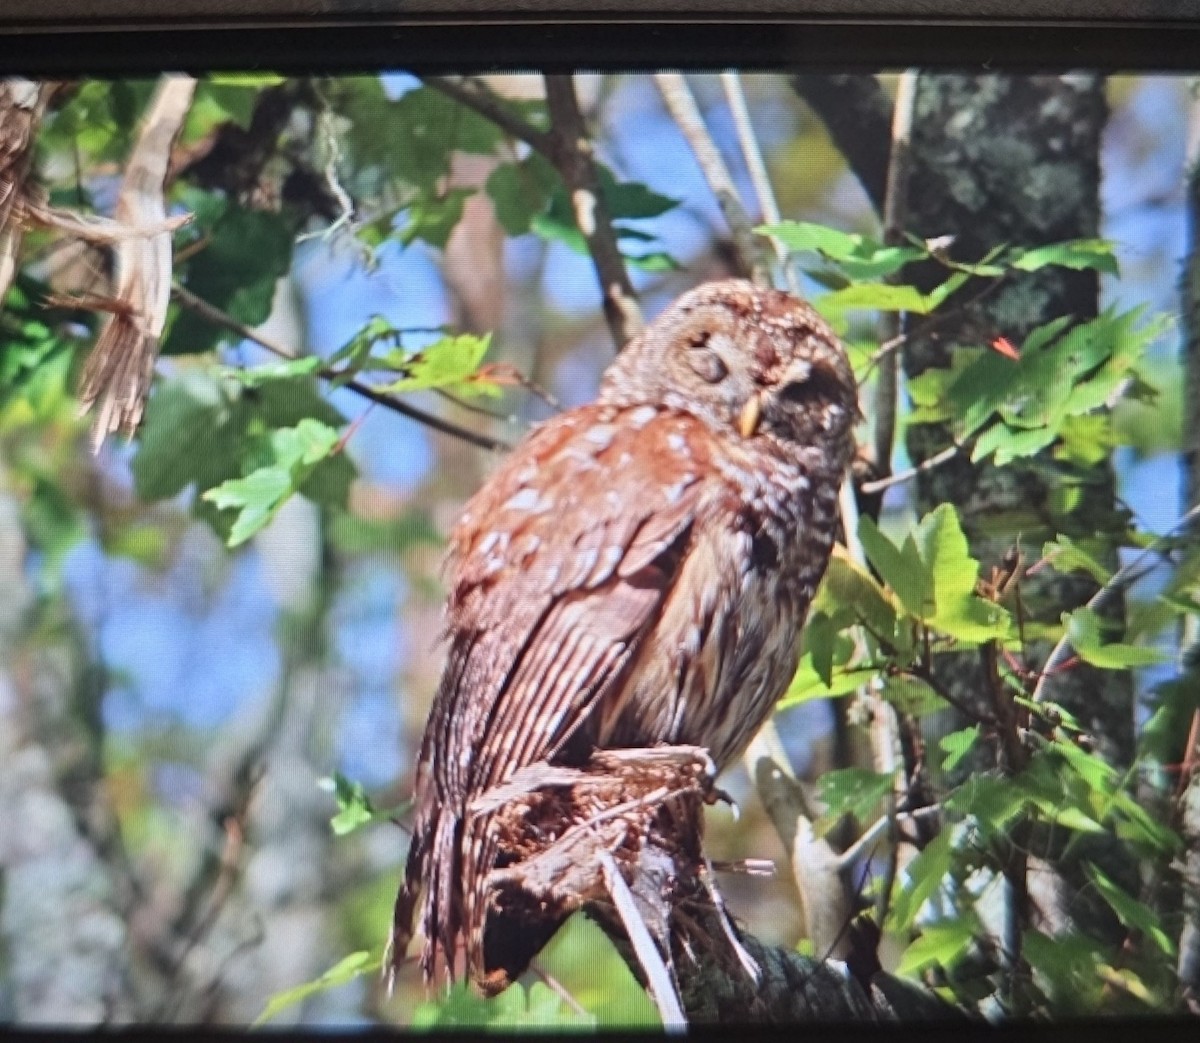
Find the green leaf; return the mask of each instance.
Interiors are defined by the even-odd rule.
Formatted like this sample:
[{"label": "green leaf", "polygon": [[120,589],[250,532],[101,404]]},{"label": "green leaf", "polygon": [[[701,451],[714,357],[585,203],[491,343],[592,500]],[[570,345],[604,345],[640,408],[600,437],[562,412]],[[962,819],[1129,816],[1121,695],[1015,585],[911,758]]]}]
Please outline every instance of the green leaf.
[{"label": "green leaf", "polygon": [[508,235],[517,236],[530,232],[533,219],[548,208],[553,190],[560,183],[558,175],[551,164],[538,153],[532,153],[525,159],[516,163],[508,163],[498,166],[488,178],[485,188],[492,201],[497,219]]},{"label": "green leaf", "polygon": [[946,703],[926,682],[918,678],[902,674],[884,674],[880,690],[883,698],[902,714],[918,717],[946,709]]},{"label": "green leaf", "polygon": [[[342,379],[348,379],[366,367],[371,357],[371,353],[377,344],[384,343],[399,345],[402,339],[402,332],[383,316],[377,314],[372,316],[349,340],[330,357],[329,362],[331,366],[341,365]],[[402,364],[407,362],[407,358],[402,358]]]},{"label": "green leaf", "polygon": [[778,709],[784,709],[817,699],[835,698],[852,693],[872,681],[879,674],[875,668],[863,667],[834,672],[827,684],[821,677],[813,664],[812,655],[806,654],[802,658],[788,689],[777,704]]},{"label": "green leaf", "polygon": [[1024,430],[1010,428],[1003,423],[996,423],[985,430],[978,438],[971,454],[972,462],[979,462],[994,454],[995,467],[1004,467],[1016,460],[1034,456],[1054,443],[1058,433],[1053,427],[1043,427]]},{"label": "green leaf", "polygon": [[942,770],[946,772],[953,771],[974,746],[981,735],[980,725],[974,725],[968,728],[953,732],[942,736],[938,743],[939,747],[946,755],[942,763]]},{"label": "green leaf", "polygon": [[978,574],[978,562],[970,556],[968,543],[959,523],[956,510],[949,504],[942,504],[920,521],[916,536],[921,555],[932,576],[936,611],[926,619],[934,627],[961,642],[973,644],[1005,637],[1009,629],[1009,617],[1001,607],[976,596],[975,587]]},{"label": "green leaf", "polygon": [[347,512],[340,512],[330,519],[328,528],[330,541],[342,552],[348,555],[363,555],[379,552],[397,554],[413,546],[442,546],[444,539],[443,535],[435,526],[426,511],[415,508],[396,517],[388,516],[378,519],[360,517]]},{"label": "green leaf", "polygon": [[214,133],[219,125],[231,122],[248,130],[259,95],[259,89],[245,84],[239,84],[213,78],[205,78],[198,83],[184,123],[180,139],[185,143],[197,142],[206,135]]},{"label": "green leaf", "polygon": [[369,973],[378,973],[382,965],[382,954],[378,952],[358,951],[346,956],[317,979],[275,994],[268,1001],[262,1012],[252,1023],[255,1027],[265,1023],[287,1008],[302,1002],[316,993],[340,986]]},{"label": "green leaf", "polygon": [[1057,1009],[1069,1014],[1084,1015],[1095,1015],[1102,983],[1095,970],[1105,955],[1104,947],[1094,939],[1078,932],[1059,934],[1052,938],[1031,929],[1024,932],[1022,939],[1022,950],[1038,980],[1048,992]]},{"label": "green leaf", "polygon": [[907,263],[927,255],[927,251],[917,246],[887,246],[862,235],[846,233],[830,227],[805,222],[785,221],[775,225],[764,225],[754,229],[758,234],[775,237],[792,253],[816,252],[834,264],[851,280],[883,280],[898,271]]},{"label": "green leaf", "polygon": [[248,88],[259,90],[265,87],[277,85],[286,82],[281,74],[257,71],[255,72],[215,72],[206,74],[203,81],[215,85]]},{"label": "green leaf", "polygon": [[623,256],[627,264],[639,270],[651,273],[657,273],[683,270],[682,265],[671,255],[663,251],[653,251],[641,254],[624,253]]},{"label": "green leaf", "polygon": [[937,965],[947,971],[951,971],[966,954],[976,937],[983,933],[983,927],[973,910],[967,910],[954,920],[944,921],[922,927],[920,936],[909,945],[900,958],[895,973],[904,976],[914,976],[929,965]]},{"label": "green leaf", "polygon": [[283,503],[295,492],[297,487],[288,467],[269,467],[260,469],[243,478],[229,480],[203,493],[203,498],[211,502],[220,510],[235,510],[239,512],[234,522],[227,543],[231,548],[242,544],[266,525]]},{"label": "green leaf", "polygon": [[214,367],[212,371],[217,375],[234,380],[246,387],[257,388],[272,381],[293,379],[298,376],[306,376],[315,374],[322,368],[323,360],[318,356],[307,356],[288,361],[281,361],[250,368],[226,366]]},{"label": "green leaf", "polygon": [[485,998],[478,995],[468,984],[455,985],[439,1002],[425,1002],[416,1007],[411,1026],[418,1029],[471,1028],[517,1029],[561,1027],[594,1028],[596,1020],[592,1015],[579,1013],[569,1006],[548,986],[541,982],[535,982],[527,989],[520,983],[512,985],[495,997]]},{"label": "green leaf", "polygon": [[819,608],[832,614],[841,608],[850,609],[871,631],[891,640],[896,629],[896,611],[874,577],[849,560],[844,554],[835,552],[831,559],[818,595]]},{"label": "green leaf", "polygon": [[932,310],[933,305],[927,297],[914,287],[907,285],[896,285],[884,283],[858,283],[817,298],[812,303],[823,314],[839,315],[852,310],[902,311],[923,315]]},{"label": "green leaf", "polygon": [[331,820],[331,828],[335,835],[345,835],[373,821],[377,812],[361,783],[348,780],[344,775],[335,772],[331,779],[327,780],[332,786],[339,810]]},{"label": "green leaf", "polygon": [[1045,543],[1042,552],[1043,559],[1057,571],[1064,574],[1076,571],[1084,571],[1100,584],[1106,583],[1111,577],[1111,571],[1099,563],[1097,559],[1082,546],[1064,534],[1059,534],[1056,539]]},{"label": "green leaf", "polygon": [[[332,106],[349,121],[343,139],[353,167],[376,168],[389,177],[432,194],[450,171],[450,164],[455,151],[490,156],[497,152],[503,135],[497,125],[432,88],[423,86],[409,91],[395,101],[387,96],[378,76],[345,78],[330,86]],[[522,105],[502,100],[498,103],[521,113]]]},{"label": "green leaf", "polygon": [[865,240],[861,235],[847,233],[831,227],[807,222],[784,221],[779,224],[758,226],[755,230],[758,234],[775,237],[791,252],[820,252],[832,260],[840,260],[861,256]]},{"label": "green leaf", "polygon": [[847,768],[827,772],[820,777],[818,784],[820,799],[828,809],[815,824],[816,831],[822,835],[835,825],[843,816],[849,815],[861,822],[874,818],[880,811],[880,805],[892,792],[895,780],[893,776],[885,773],[881,774],[858,768]]},{"label": "green leaf", "polygon": [[392,356],[393,362],[402,368],[405,375],[396,381],[382,386],[379,390],[389,392],[403,392],[434,388],[452,388],[463,390],[479,389],[481,382],[475,380],[476,373],[490,345],[490,334],[482,336],[465,334],[445,337],[415,354]]},{"label": "green leaf", "polygon": [[896,594],[903,606],[915,617],[924,618],[934,611],[932,577],[911,541],[906,543],[904,550],[897,548],[878,528],[872,519],[864,514],[859,519],[858,534],[868,558],[881,577]]},{"label": "green leaf", "polygon": [[1090,269],[1106,274],[1117,275],[1119,271],[1115,255],[1115,246],[1111,241],[1102,239],[1082,239],[1052,244],[1024,251],[1011,262],[1013,267],[1023,271],[1031,272],[1050,265],[1079,270]]},{"label": "green leaf", "polygon": [[619,182],[610,169],[601,164],[597,168],[602,193],[611,216],[616,220],[648,219],[660,216],[679,206],[680,200],[655,192],[641,182]]},{"label": "green leaf", "polygon": [[1083,607],[1063,616],[1067,638],[1082,660],[1101,669],[1122,670],[1153,665],[1169,661],[1172,657],[1162,650],[1117,642],[1103,643],[1101,633],[1103,621],[1093,610]]},{"label": "green leaf", "polygon": [[404,222],[394,237],[406,247],[419,239],[440,249],[444,249],[451,234],[461,218],[466,201],[473,193],[471,189],[455,188],[442,193],[427,193],[420,196],[404,210]]},{"label": "green leaf", "polygon": [[905,873],[907,880],[896,896],[888,916],[888,928],[895,931],[909,930],[927,901],[939,892],[950,876],[954,861],[953,830],[944,828],[921,852],[908,866]]},{"label": "green leaf", "polygon": [[350,780],[336,771],[332,777],[320,780],[319,787],[333,793],[339,809],[330,822],[333,833],[338,836],[346,835],[372,822],[393,819],[407,812],[412,802],[406,802],[394,808],[380,810],[375,807],[361,783]]},{"label": "green leaf", "polygon": [[238,473],[238,463],[244,450],[248,413],[240,399],[229,395],[219,383],[199,373],[192,373],[160,386],[149,400],[132,465],[135,487],[140,499],[150,501],[174,497],[193,484],[204,490]]},{"label": "green leaf", "polygon": [[272,462],[241,478],[228,480],[204,493],[203,498],[212,503],[220,510],[234,510],[238,512],[227,541],[231,548],[243,543],[265,526],[288,498],[298,491],[317,466],[328,458],[340,441],[338,432],[317,420],[307,417],[294,427],[275,430],[270,436]]},{"label": "green leaf", "polygon": [[803,647],[811,658],[813,670],[824,685],[830,686],[833,666],[834,642],[836,631],[828,614],[817,610],[810,617],[803,631]]},{"label": "green leaf", "polygon": [[[290,269],[294,235],[281,216],[260,210],[251,210],[229,203],[211,224],[198,218],[198,234],[207,234],[207,244],[187,261],[182,281],[188,290],[246,325],[257,326],[267,319],[274,296],[276,284]],[[190,310],[182,310],[173,318],[163,345],[164,355],[208,352],[220,341],[242,338],[213,324]]]},{"label": "green leaf", "polygon": [[991,836],[1004,835],[1010,822],[1027,808],[1029,800],[1026,792],[1010,780],[984,775],[971,775],[945,799],[943,805],[947,814],[973,818],[984,835]]},{"label": "green leaf", "polygon": [[1153,910],[1130,895],[1093,863],[1085,863],[1085,870],[1099,893],[1126,927],[1139,932],[1154,943],[1164,955],[1172,959],[1176,956],[1175,942],[1165,931]]},{"label": "green leaf", "polygon": [[[619,182],[609,169],[601,165],[597,169],[602,194],[625,258],[628,263],[651,270],[666,270],[678,264],[661,250],[629,254],[629,242],[654,242],[656,238],[622,222],[633,220],[643,220],[657,217],[679,205],[679,201],[656,193],[643,184],[635,182]],[[552,192],[548,209],[531,217],[529,229],[546,240],[562,242],[577,253],[587,254],[587,241],[576,221],[575,209],[566,188],[559,182]]]}]

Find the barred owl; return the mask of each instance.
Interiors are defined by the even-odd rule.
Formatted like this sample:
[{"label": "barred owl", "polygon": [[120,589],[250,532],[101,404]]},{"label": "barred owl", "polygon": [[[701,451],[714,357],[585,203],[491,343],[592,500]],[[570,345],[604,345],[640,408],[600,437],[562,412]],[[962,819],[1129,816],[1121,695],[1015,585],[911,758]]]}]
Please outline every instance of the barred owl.
[{"label": "barred owl", "polygon": [[837,492],[850,452],[858,409],[853,371],[834,333],[810,306],[783,292],[725,280],[688,291],[627,347],[606,371],[597,402],[561,414],[533,430],[467,505],[450,538],[447,664],[424,735],[417,770],[413,837],[393,926],[393,960],[399,960],[411,938],[416,913],[425,939],[420,962],[427,982],[442,968],[452,980],[464,976],[489,993],[507,986],[549,938],[558,921],[513,929],[490,903],[488,873],[506,862],[502,843],[484,815],[469,813],[470,803],[532,763],[579,764],[597,750],[687,744],[707,748],[718,771],[737,757],[768,717],[797,667],[799,630],[829,558],[837,526]]}]

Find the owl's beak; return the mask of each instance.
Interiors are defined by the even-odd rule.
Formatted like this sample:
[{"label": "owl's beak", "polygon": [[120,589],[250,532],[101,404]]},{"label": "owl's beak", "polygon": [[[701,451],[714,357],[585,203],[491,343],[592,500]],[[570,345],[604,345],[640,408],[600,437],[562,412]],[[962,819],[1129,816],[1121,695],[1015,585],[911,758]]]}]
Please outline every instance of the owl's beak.
[{"label": "owl's beak", "polygon": [[748,439],[753,436],[758,429],[762,416],[762,399],[759,394],[755,394],[746,401],[739,418],[738,428],[741,436]]}]

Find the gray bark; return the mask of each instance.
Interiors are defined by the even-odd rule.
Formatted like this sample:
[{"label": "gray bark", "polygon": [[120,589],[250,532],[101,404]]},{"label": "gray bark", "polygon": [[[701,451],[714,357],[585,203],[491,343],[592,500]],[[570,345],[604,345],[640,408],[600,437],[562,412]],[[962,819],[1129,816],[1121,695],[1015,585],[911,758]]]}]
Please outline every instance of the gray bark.
[{"label": "gray bark", "polygon": [[[1029,246],[1099,235],[1100,138],[1107,111],[1100,77],[1080,74],[1056,77],[934,75],[923,77],[918,97],[909,206],[909,230],[923,238],[954,235],[953,257],[973,261],[997,244]],[[1017,541],[1034,561],[1044,540],[1060,532],[1072,535],[1120,534],[1124,522],[1115,509],[1115,478],[1107,462],[1084,476],[1082,501],[1068,513],[1054,503],[1061,468],[1045,453],[1028,463],[997,469],[988,463],[972,464],[965,454],[918,477],[915,498],[922,513],[944,502],[955,503],[984,574]],[[903,364],[910,378],[933,366],[946,366],[954,344],[986,345],[1002,334],[1018,345],[1032,328],[1065,314],[1083,322],[1098,313],[1098,281],[1095,273],[1052,268],[1010,279],[983,302],[953,311],[927,335],[916,334],[905,347]],[[1130,676],[1081,666],[1054,677],[1047,693],[1071,711],[1096,738],[1101,753],[1113,763],[1129,764],[1133,749],[1133,702]],[[1091,579],[1046,571],[1023,584],[1029,598],[1041,600],[1047,621],[1084,604],[1098,588]],[[970,704],[986,689],[977,658],[962,657],[945,671],[953,692]],[[907,449],[916,464],[951,444],[946,430],[934,424],[909,428]],[[1114,597],[1109,610],[1119,620],[1123,615],[1123,601]],[[1115,550],[1106,563],[1116,567]]]}]

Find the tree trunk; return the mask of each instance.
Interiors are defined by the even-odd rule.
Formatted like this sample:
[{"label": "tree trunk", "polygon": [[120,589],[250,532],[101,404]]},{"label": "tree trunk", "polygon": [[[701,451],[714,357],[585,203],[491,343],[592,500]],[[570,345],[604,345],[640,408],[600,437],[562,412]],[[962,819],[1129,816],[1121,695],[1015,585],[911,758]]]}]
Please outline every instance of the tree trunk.
[{"label": "tree trunk", "polygon": [[[1066,76],[924,76],[917,100],[908,230],[924,238],[953,235],[952,256],[973,261],[998,244],[1029,246],[1099,235],[1100,138],[1107,110],[1100,77],[1079,74]],[[1039,558],[1043,541],[1057,534],[1118,536],[1125,524],[1115,507],[1115,478],[1107,461],[1086,474],[1066,475],[1049,453],[999,469],[987,462],[972,464],[965,454],[918,477],[915,496],[921,514],[946,501],[956,505],[984,574],[1018,541],[1029,564]],[[1051,268],[1011,277],[980,302],[963,305],[980,287],[966,287],[929,334],[915,334],[904,349],[904,367],[910,378],[933,366],[947,366],[954,345],[987,345],[1000,335],[1019,345],[1032,329],[1062,315],[1084,322],[1098,314],[1098,279],[1094,272]],[[1131,676],[1082,666],[1055,675],[1048,694],[1078,717],[1111,763],[1129,764],[1133,749],[1133,705]],[[1086,602],[1098,587],[1090,578],[1045,570],[1024,582],[1026,592],[1044,602],[1043,618],[1051,621]],[[971,704],[986,690],[978,658],[964,655],[947,672],[952,692]],[[910,427],[906,444],[915,464],[951,444],[947,429],[936,425]],[[1079,502],[1064,500],[1061,478],[1081,479]],[[1123,601],[1113,598],[1109,611],[1122,618]],[[1116,568],[1115,549],[1105,564]]]}]

